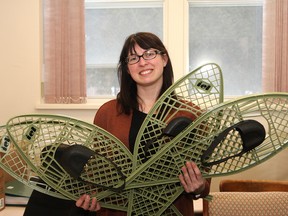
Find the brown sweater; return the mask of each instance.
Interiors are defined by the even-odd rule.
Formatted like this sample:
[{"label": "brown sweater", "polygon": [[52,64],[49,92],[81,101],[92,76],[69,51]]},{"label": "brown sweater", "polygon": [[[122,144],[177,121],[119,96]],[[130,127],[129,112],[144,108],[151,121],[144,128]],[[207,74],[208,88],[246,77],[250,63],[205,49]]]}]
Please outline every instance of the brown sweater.
[{"label": "brown sweater", "polygon": [[[129,115],[122,114],[118,114],[117,109],[117,104],[116,100],[111,100],[100,107],[95,116],[94,120],[94,124],[95,124],[106,130],[115,136],[129,148],[129,135],[131,124],[132,117],[132,113]],[[192,196],[185,194],[183,194],[175,200],[174,204],[177,208],[182,214],[184,216],[193,216],[194,214]],[[108,209],[103,208],[96,214],[102,216],[126,216],[126,212],[124,212]],[[210,184],[207,180],[205,190],[202,194],[204,195],[208,195],[210,188]]]}]

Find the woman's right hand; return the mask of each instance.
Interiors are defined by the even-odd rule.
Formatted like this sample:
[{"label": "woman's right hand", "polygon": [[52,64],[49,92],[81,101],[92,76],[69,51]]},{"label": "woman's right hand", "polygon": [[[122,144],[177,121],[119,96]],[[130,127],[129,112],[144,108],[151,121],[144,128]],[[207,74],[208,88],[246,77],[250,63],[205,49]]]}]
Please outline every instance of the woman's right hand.
[{"label": "woman's right hand", "polygon": [[81,196],[76,202],[76,206],[85,209],[83,210],[93,211],[97,211],[101,209],[100,203],[99,203],[95,197],[94,197],[91,199],[89,195],[85,194]]}]

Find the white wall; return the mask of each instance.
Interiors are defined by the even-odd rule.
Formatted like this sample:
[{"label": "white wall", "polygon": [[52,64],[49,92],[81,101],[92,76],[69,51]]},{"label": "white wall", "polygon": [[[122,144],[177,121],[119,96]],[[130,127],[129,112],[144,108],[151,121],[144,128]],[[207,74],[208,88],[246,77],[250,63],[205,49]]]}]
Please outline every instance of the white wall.
[{"label": "white wall", "polygon": [[[92,122],[96,110],[93,106],[83,109],[53,109],[36,109],[36,106],[39,105],[41,65],[41,13],[40,0],[1,0],[0,5],[0,27],[1,31],[0,38],[0,71],[1,75],[0,82],[0,98],[1,102],[0,123],[2,125],[6,123],[8,119],[17,115],[39,112],[44,113],[69,115],[83,120],[88,122]],[[241,173],[223,178],[260,179],[273,179],[288,180],[288,169],[287,167],[288,151],[287,148],[269,160],[260,165]],[[212,190],[217,190],[219,180],[224,177],[213,179]]]},{"label": "white wall", "polygon": [[0,43],[0,60],[1,82],[0,86],[1,98],[1,102],[0,123],[4,124],[11,116],[27,112],[34,112],[35,99],[37,94],[37,82],[40,65],[39,56],[40,51],[39,48],[39,3],[33,3],[33,1],[13,1],[5,0],[0,2],[0,26],[1,30]]}]

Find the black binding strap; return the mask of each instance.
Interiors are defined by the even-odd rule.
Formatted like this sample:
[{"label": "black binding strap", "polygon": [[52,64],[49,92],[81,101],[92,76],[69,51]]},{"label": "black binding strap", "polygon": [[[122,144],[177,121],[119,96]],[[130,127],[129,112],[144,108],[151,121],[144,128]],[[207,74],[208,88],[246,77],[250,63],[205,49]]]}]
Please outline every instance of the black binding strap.
[{"label": "black binding strap", "polygon": [[[70,176],[76,179],[85,183],[95,185],[95,186],[111,190],[115,192],[120,192],[125,188],[125,184],[126,176],[122,172],[120,168],[110,159],[92,150],[85,146],[77,144],[71,145],[64,144],[60,144],[57,148],[55,152],[54,158],[63,168]],[[101,157],[108,161],[115,168],[117,172],[120,176],[120,178],[123,182],[123,184],[117,188],[110,186],[101,185],[96,183],[83,180],[80,176],[89,160],[94,157]],[[41,153],[49,151],[54,146],[46,146]],[[51,166],[55,166],[59,168],[55,163]],[[46,154],[41,155],[44,157]]]},{"label": "black binding strap", "polygon": [[154,146],[153,144],[156,140],[161,138],[164,136],[173,137],[171,138],[175,137],[187,127],[192,121],[190,118],[183,116],[179,116],[181,117],[177,117],[171,120],[168,124],[163,130],[161,134],[153,139],[148,141],[145,145],[144,149],[145,157],[145,161],[149,159],[148,158],[149,154],[148,153],[152,146],[155,148],[155,144]]},{"label": "black binding strap", "polygon": [[[229,159],[233,157],[239,157],[243,155],[245,153],[253,149],[262,143],[265,139],[265,129],[262,124],[261,125],[258,121],[252,120],[244,120],[232,126],[227,128],[216,137],[213,141],[209,147],[203,154],[201,157],[201,163],[205,166],[210,166],[218,164],[228,160]],[[243,148],[241,152],[237,154],[218,160],[210,162],[207,162],[212,154],[215,148],[225,139],[228,134],[228,133],[233,130],[234,130],[238,131],[241,137],[242,141],[242,146]]]}]

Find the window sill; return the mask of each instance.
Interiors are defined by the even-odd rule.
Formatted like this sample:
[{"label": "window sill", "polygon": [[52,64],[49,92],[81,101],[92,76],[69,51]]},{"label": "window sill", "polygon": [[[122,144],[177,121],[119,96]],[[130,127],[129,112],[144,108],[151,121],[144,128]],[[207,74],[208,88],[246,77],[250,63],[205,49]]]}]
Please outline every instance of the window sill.
[{"label": "window sill", "polygon": [[50,104],[40,103],[36,104],[36,109],[41,110],[93,110],[97,109],[101,106],[106,102],[110,100],[111,100],[111,98],[107,99],[95,99],[87,100],[87,103],[83,104]]},{"label": "window sill", "polygon": [[[36,104],[36,109],[41,110],[92,110],[99,109],[99,107],[103,105],[106,102],[114,98],[105,98],[99,99],[88,99],[86,104],[50,104],[40,103]],[[224,100],[225,101],[237,98],[237,96],[226,96]]]}]

